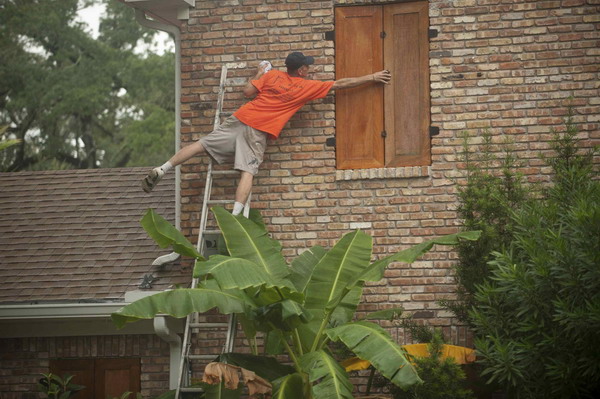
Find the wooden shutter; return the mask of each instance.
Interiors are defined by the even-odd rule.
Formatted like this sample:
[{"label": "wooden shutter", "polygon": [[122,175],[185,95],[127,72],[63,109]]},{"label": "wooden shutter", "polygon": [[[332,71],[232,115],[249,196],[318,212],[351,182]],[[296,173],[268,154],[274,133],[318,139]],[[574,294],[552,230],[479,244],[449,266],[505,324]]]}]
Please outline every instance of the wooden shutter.
[{"label": "wooden shutter", "polygon": [[125,392],[140,392],[140,359],[96,359],[95,364],[95,379],[96,399],[119,397]]},{"label": "wooden shutter", "polygon": [[430,165],[430,138],[429,134],[430,112],[429,79],[428,2],[413,2],[388,5],[384,6],[384,29],[386,36],[384,43],[384,65],[392,74],[392,83],[385,88],[385,129],[387,133],[385,145],[386,167]]},{"label": "wooden shutter", "polygon": [[74,399],[94,399],[94,359],[51,359],[49,363],[49,371],[54,374],[62,378],[66,375],[72,375],[74,376],[71,382],[78,385],[82,385],[86,387],[84,390],[78,392]]},{"label": "wooden shutter", "polygon": [[[384,166],[384,144],[382,135],[383,127],[383,89],[381,85],[368,84],[355,88],[336,91],[336,160],[338,169],[375,168]],[[380,36],[382,29],[382,10],[380,6],[365,6],[361,7],[336,7],[336,79],[366,75],[383,69],[382,40]]]}]

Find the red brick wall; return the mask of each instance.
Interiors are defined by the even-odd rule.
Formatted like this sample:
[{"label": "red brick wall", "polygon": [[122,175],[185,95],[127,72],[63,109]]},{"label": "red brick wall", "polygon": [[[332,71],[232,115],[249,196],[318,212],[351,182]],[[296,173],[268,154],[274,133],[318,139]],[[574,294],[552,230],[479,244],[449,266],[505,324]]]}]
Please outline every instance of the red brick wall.
[{"label": "red brick wall", "polygon": [[168,344],[155,335],[140,335],[116,336],[104,336],[40,338],[0,339],[0,399],[31,399],[43,397],[38,392],[36,385],[42,373],[49,373],[49,359],[73,358],[102,358],[133,357],[141,359],[141,392],[144,398],[155,397],[169,390],[169,348]]},{"label": "red brick wall", "polygon": [[[441,131],[432,141],[432,167],[400,170],[335,172],[335,153],[324,141],[335,134],[335,113],[333,96],[307,105],[292,119],[278,140],[270,143],[264,164],[254,183],[253,206],[261,210],[274,237],[283,243],[285,255],[291,257],[314,245],[332,246],[343,234],[359,227],[373,235],[376,255],[390,253],[435,236],[455,232],[458,228],[455,178],[460,176],[457,155],[461,148],[461,131],[479,135],[488,128],[497,144],[508,138],[514,141],[518,155],[524,162],[523,172],[532,180],[545,180],[547,171],[541,165],[538,151],[547,149],[553,128],[560,131],[570,95],[583,142],[588,146],[599,143],[600,95],[598,72],[600,7],[588,1],[429,0],[430,27],[440,30],[437,38],[430,39],[431,123]],[[287,53],[298,49],[317,58],[313,79],[334,80],[334,42],[325,40],[325,32],[334,29],[333,5],[381,3],[385,1],[232,0],[215,2],[198,0],[182,37],[182,108],[182,142],[188,144],[211,130],[220,68],[223,62],[239,62],[242,68],[231,71],[233,87],[226,97],[226,108],[237,108],[243,101],[240,88],[254,72],[259,60],[267,59],[280,69]],[[456,258],[455,253],[439,248],[414,265],[396,265],[387,272],[385,281],[366,287],[363,310],[398,304],[434,325],[443,326],[454,342],[468,345],[467,333],[435,301],[453,295],[451,268]],[[182,227],[186,235],[196,238],[205,167],[203,160],[184,165],[182,186],[183,204]],[[233,197],[234,181],[217,182],[216,194],[224,198]]]}]

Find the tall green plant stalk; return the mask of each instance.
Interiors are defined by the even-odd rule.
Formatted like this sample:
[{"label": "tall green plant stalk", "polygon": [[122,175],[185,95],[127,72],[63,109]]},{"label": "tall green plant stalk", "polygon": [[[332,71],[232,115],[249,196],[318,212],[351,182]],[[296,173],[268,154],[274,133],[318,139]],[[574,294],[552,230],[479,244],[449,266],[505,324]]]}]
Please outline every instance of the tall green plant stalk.
[{"label": "tall green plant stalk", "polygon": [[[193,312],[204,312],[216,307],[224,314],[239,314],[244,331],[250,340],[255,339],[255,331],[263,331],[270,339],[279,339],[272,347],[283,346],[294,366],[291,370],[277,363],[273,358],[253,356],[252,361],[225,353],[226,361],[252,370],[273,383],[273,398],[298,399],[314,398],[343,399],[352,398],[352,385],[346,372],[333,358],[327,346],[328,341],[339,341],[363,359],[367,360],[396,386],[405,387],[420,383],[419,377],[399,346],[395,343],[386,331],[373,322],[352,320],[362,294],[363,283],[379,281],[388,265],[393,262],[412,262],[436,245],[455,245],[464,240],[476,240],[480,232],[465,232],[442,237],[422,243],[372,263],[372,238],[359,230],[345,235],[328,251],[321,247],[312,247],[288,265],[281,253],[282,246],[270,238],[260,215],[255,212],[248,218],[234,216],[222,208],[213,208],[230,256],[215,255],[206,261],[183,236],[161,217],[150,209],[142,220],[142,224],[149,234],[163,247],[172,246],[175,251],[195,257],[194,277],[203,282],[196,289],[177,289],[144,298],[124,307],[112,315],[113,322],[120,327],[130,322],[153,317],[157,314],[168,314],[175,317],[184,317]],[[280,351],[272,350],[271,355],[278,355]]]}]

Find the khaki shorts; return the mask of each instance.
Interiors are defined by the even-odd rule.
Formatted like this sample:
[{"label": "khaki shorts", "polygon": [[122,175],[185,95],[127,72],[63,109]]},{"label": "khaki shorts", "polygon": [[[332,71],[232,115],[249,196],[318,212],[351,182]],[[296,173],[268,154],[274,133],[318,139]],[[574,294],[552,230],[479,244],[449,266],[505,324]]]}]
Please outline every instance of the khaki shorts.
[{"label": "khaki shorts", "polygon": [[238,120],[235,116],[231,116],[212,132],[199,140],[203,147],[214,160],[220,164],[234,159],[234,169],[245,171],[254,175],[258,172],[258,168],[263,161],[264,153],[267,142],[267,134],[263,132],[246,125]]}]

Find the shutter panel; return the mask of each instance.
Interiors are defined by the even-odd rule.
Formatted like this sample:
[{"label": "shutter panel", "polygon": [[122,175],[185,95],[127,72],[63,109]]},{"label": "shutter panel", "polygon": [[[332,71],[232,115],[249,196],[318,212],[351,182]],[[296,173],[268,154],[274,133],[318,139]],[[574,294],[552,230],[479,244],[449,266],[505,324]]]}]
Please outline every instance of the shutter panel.
[{"label": "shutter panel", "polygon": [[428,9],[428,2],[413,2],[388,5],[384,6],[384,29],[387,34],[384,44],[384,65],[392,74],[392,81],[385,89],[385,128],[388,133],[385,145],[386,167],[413,166],[430,165],[430,138],[428,132],[430,121],[429,74]]},{"label": "shutter panel", "polygon": [[[360,87],[336,91],[336,160],[338,169],[375,168],[384,166],[384,143],[381,133],[383,129],[383,85],[367,84]],[[336,7],[336,38],[335,42],[336,58],[336,79],[363,76],[383,69],[382,40],[380,36],[382,29],[382,10],[380,6],[366,6],[362,7]]]}]

